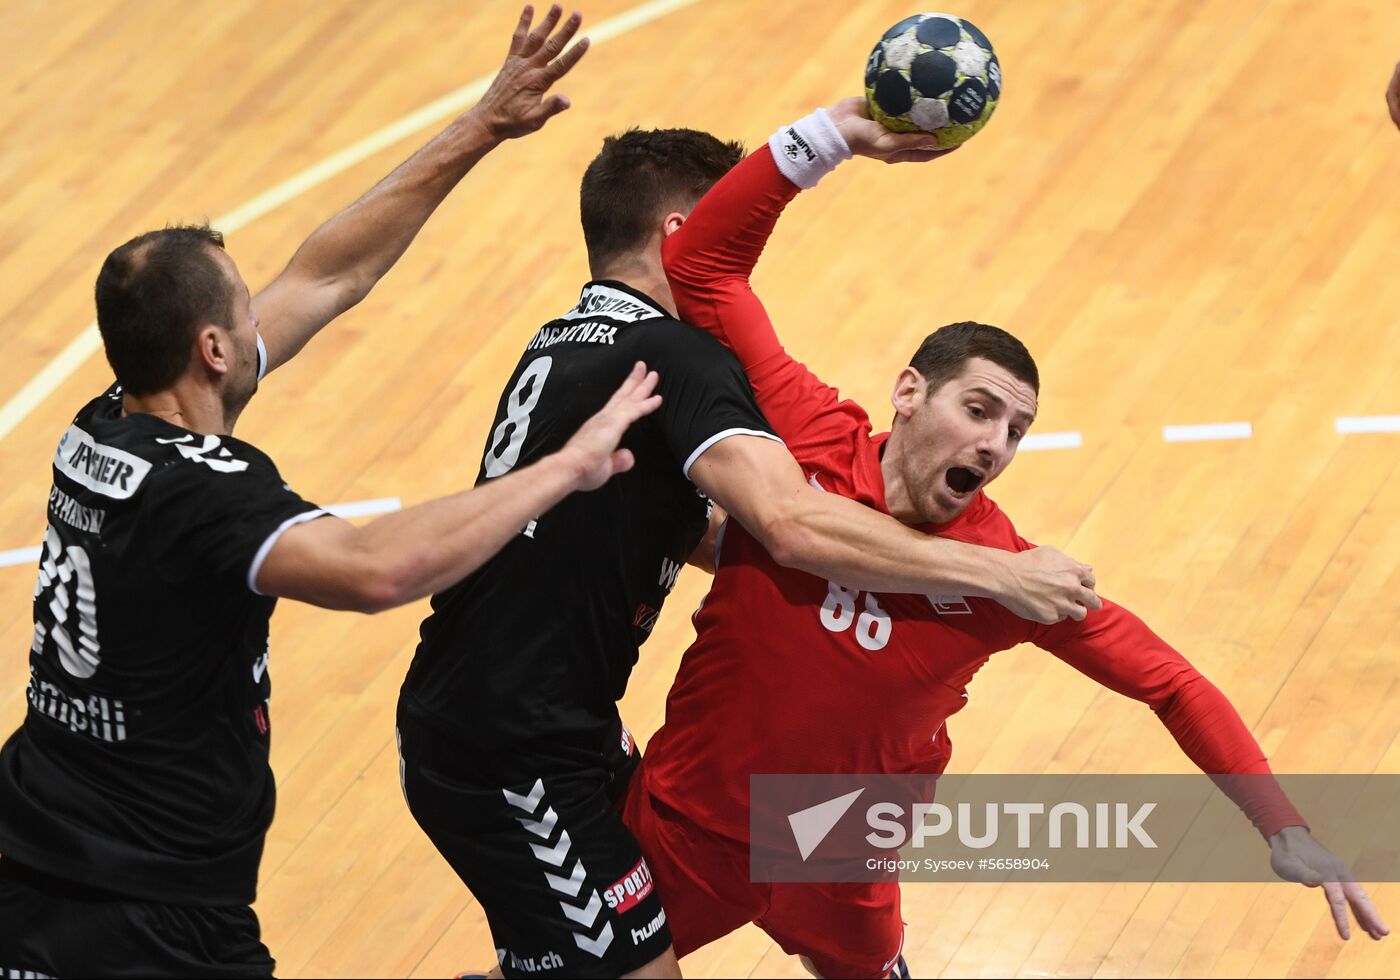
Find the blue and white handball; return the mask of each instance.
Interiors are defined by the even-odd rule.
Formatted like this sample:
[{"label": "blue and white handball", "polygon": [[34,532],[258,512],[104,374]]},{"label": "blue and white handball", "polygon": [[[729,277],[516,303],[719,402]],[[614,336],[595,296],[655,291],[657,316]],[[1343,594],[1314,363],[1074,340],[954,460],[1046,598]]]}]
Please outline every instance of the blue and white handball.
[{"label": "blue and white handball", "polygon": [[866,95],[872,118],[896,132],[924,131],[934,135],[940,148],[949,149],[959,145],[984,127],[999,102],[1002,78],[998,60],[989,39],[969,21],[947,13],[923,13],[906,18],[887,30],[870,54],[865,73]]}]

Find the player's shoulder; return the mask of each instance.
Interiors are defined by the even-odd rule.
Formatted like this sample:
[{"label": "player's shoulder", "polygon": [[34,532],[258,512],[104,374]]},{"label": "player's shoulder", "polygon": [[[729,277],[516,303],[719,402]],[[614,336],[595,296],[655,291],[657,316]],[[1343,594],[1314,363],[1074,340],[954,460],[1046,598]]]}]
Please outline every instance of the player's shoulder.
[{"label": "player's shoulder", "polygon": [[253,482],[280,481],[273,461],[254,446],[230,436],[196,434],[150,414],[123,414],[120,387],[114,386],[82,408],[60,439],[53,459],[56,474],[89,493],[116,500],[129,499],[148,492],[153,485],[172,490],[185,484],[200,487],[235,477],[241,491]]}]

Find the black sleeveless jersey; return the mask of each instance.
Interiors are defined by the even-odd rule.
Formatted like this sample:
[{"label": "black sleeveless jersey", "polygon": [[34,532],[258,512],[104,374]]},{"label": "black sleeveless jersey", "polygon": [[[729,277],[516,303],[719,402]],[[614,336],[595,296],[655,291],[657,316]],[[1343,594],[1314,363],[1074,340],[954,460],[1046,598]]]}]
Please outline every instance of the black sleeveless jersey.
[{"label": "black sleeveless jersey", "polygon": [[586,419],[600,409],[638,360],[659,372],[662,406],[633,426],[621,444],[635,454],[636,466],[593,492],[573,494],[530,523],[485,566],[435,597],[402,691],[401,709],[443,733],[484,750],[519,748],[534,740],[590,750],[617,725],[616,701],[681,567],[706,530],[709,502],[688,479],[689,466],[710,446],[731,435],[773,436],[736,358],[715,339],[663,312],[651,299],[618,282],[591,282],[572,311],[544,326],[530,341],[501,398],[478,475],[478,484],[560,449]]},{"label": "black sleeveless jersey", "polygon": [[0,752],[0,854],[53,875],[139,898],[206,905],[248,904],[254,897],[257,867],[276,798],[268,758],[268,624],[276,599],[257,594],[252,584],[263,559],[283,529],[324,513],[286,488],[270,458],[240,439],[192,433],[146,413],[123,417],[120,389],[114,387],[81,410],[57,447],[35,598],[27,717]]}]

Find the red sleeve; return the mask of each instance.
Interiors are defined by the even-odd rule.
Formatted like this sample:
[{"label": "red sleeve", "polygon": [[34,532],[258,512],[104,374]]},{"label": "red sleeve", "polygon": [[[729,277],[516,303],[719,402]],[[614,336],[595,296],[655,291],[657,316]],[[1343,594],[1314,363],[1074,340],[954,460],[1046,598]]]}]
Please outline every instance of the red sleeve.
[{"label": "red sleeve", "polygon": [[[1129,611],[1106,600],[1101,611],[1090,612],[1082,622],[1069,620],[1038,630],[1032,641],[1105,687],[1149,705],[1194,764],[1215,778],[1216,784],[1240,807],[1265,839],[1287,826],[1307,826],[1273,777],[1265,755],[1229,700],[1182,656]],[[1232,779],[1221,776],[1255,777]]]},{"label": "red sleeve", "polygon": [[767,145],[742,161],[705,194],[683,226],[664,241],[663,260],[680,318],[711,333],[738,356],[765,416],[799,462],[808,462],[848,436],[854,426],[869,433],[869,420],[864,411],[825,384],[784,350],[764,307],[752,288],[749,279],[783,210],[800,190],[779,172]]}]

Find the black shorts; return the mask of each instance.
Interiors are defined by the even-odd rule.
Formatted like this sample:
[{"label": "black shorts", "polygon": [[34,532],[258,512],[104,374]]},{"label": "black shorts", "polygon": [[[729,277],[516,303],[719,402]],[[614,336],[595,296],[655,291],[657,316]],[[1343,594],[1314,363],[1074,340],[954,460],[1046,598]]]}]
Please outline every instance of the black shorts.
[{"label": "black shorts", "polygon": [[616,977],[644,966],[670,949],[671,935],[648,867],[632,834],[625,828],[618,809],[637,759],[624,728],[619,733],[616,752],[598,753],[596,763],[565,765],[545,752],[508,760],[518,777],[484,776],[471,751],[399,711],[399,736],[404,792],[414,818],[474,895],[487,917],[501,967],[506,977]]},{"label": "black shorts", "polygon": [[272,977],[275,963],[261,940],[258,919],[249,906],[209,907],[168,904],[130,898],[57,879],[0,857],[0,976],[105,977]]}]

